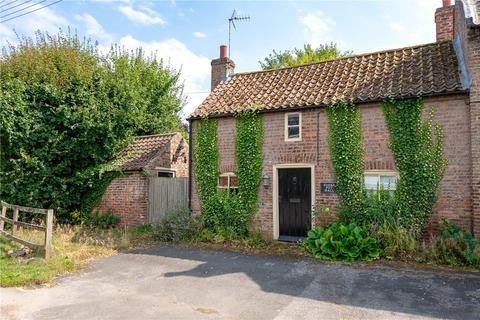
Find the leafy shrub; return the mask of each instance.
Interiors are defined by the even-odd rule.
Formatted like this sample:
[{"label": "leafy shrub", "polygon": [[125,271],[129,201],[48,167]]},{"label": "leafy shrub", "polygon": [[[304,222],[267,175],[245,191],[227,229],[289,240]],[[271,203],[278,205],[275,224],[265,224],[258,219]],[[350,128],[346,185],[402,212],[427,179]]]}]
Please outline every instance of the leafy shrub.
[{"label": "leafy shrub", "polygon": [[418,247],[417,240],[417,235],[410,230],[402,227],[389,224],[386,222],[378,228],[374,233],[377,237],[381,246],[382,246],[385,257],[389,259],[398,258],[405,260],[414,257],[417,252]]},{"label": "leafy shrub", "polygon": [[116,225],[120,220],[119,216],[114,215],[111,209],[108,210],[108,211],[104,213],[96,212],[92,213],[89,218],[88,223],[91,226],[95,228],[106,229],[108,229]]},{"label": "leafy shrub", "polygon": [[199,218],[193,217],[187,209],[177,209],[166,214],[159,223],[152,226],[152,232],[157,240],[168,242],[179,242],[190,241],[197,237],[201,229],[201,225]]},{"label": "leafy shrub", "polygon": [[379,257],[381,252],[379,244],[376,238],[366,234],[365,230],[353,223],[347,225],[342,223],[335,223],[325,228],[315,228],[308,232],[308,237],[304,244],[306,250],[319,259],[330,260],[348,260],[346,261],[361,260],[369,261]]},{"label": "leafy shrub", "polygon": [[480,268],[480,241],[476,240],[471,233],[467,232],[461,230],[460,226],[449,221],[441,221],[441,232],[440,237],[433,238],[424,247],[424,252],[427,259],[440,263],[452,265],[462,265],[471,266],[476,268]]},{"label": "leafy shrub", "polygon": [[240,197],[236,194],[230,193],[226,190],[224,191],[220,191],[213,195],[208,203],[204,205],[203,220],[205,227],[217,234],[225,235],[226,232],[235,234],[235,236],[246,236],[248,233],[248,225],[250,221],[250,212],[244,205]]},{"label": "leafy shrub", "polygon": [[[2,148],[0,155],[0,198],[8,202],[27,206],[55,209],[56,218],[68,219],[68,213],[85,204],[94,204],[98,189],[103,184],[101,174],[104,165],[129,143],[133,136],[174,131],[182,128],[178,113],[182,106],[183,97],[179,74],[154,57],[148,57],[140,50],[131,52],[114,47],[107,55],[88,41],[83,41],[73,35],[60,33],[55,35],[38,33],[34,39],[19,39],[18,44],[4,48],[0,64],[0,144]],[[84,198],[92,193],[96,196]]]},{"label": "leafy shrub", "polygon": [[[394,215],[394,206],[396,199],[388,190],[379,189],[374,193],[365,191],[362,203],[350,208],[342,206],[338,209],[339,215],[345,223],[353,222],[362,227],[369,228],[376,228],[386,223],[393,225],[396,225],[396,219]],[[351,213],[352,210],[356,212]]]}]

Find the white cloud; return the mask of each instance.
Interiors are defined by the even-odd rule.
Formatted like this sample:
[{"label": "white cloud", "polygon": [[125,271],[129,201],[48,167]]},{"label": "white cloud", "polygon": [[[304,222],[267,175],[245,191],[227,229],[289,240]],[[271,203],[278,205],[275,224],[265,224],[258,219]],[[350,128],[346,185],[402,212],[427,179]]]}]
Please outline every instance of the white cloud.
[{"label": "white cloud", "polygon": [[193,32],[194,37],[199,38],[206,38],[207,36],[205,33],[201,32]]},{"label": "white cloud", "polygon": [[119,11],[123,14],[130,20],[137,23],[147,25],[153,25],[157,24],[162,26],[166,25],[166,21],[161,18],[159,14],[155,11],[147,7],[140,7],[138,10],[133,8],[132,6],[120,6]]},{"label": "white cloud", "polygon": [[300,17],[300,21],[304,27],[303,31],[305,38],[312,46],[316,47],[322,43],[329,42],[333,40],[332,35],[332,31],[336,24],[336,22],[330,17],[326,15],[321,11],[315,11],[317,12],[310,13],[304,16]]},{"label": "white cloud", "polygon": [[[0,45],[4,46],[8,43],[16,43],[18,40],[14,32],[22,36],[33,36],[36,31],[39,30],[43,32],[56,33],[60,28],[65,30],[69,25],[69,21],[64,17],[58,14],[52,8],[43,8],[43,9],[36,11],[24,16],[0,24]],[[30,8],[33,9],[41,8],[41,5],[36,5]]]},{"label": "white cloud", "polygon": [[75,19],[85,24],[85,34],[88,36],[94,37],[98,39],[99,40],[104,40],[111,41],[112,39],[112,35],[106,32],[103,27],[92,15],[85,13],[81,15],[77,14],[75,15]]},{"label": "white cloud", "polygon": [[209,89],[210,71],[210,59],[203,56],[197,55],[188,49],[185,44],[175,39],[168,39],[164,41],[151,41],[147,42],[136,39],[130,35],[122,37],[119,41],[119,44],[127,49],[135,49],[141,46],[146,53],[155,54],[157,58],[161,58],[172,67],[181,71],[181,78],[184,82],[184,91],[189,98],[189,100],[183,110],[185,116],[188,116],[202,101],[207,96]]},{"label": "white cloud", "polygon": [[[106,53],[110,48],[112,42],[116,42],[127,49],[135,49],[141,46],[146,54],[156,54],[157,58],[162,58],[166,64],[177,70],[181,70],[181,79],[184,83],[184,92],[189,99],[183,110],[185,116],[189,115],[205,98],[208,94],[210,87],[210,59],[194,53],[183,43],[175,39],[169,39],[162,41],[141,41],[129,35],[120,38],[111,33],[107,32],[100,23],[91,15],[86,13],[74,15],[74,18],[77,25],[72,24],[64,17],[58,14],[50,8],[45,8],[22,18],[15,19],[9,22],[0,25],[0,37],[1,45],[6,45],[7,42],[16,43],[17,39],[13,29],[15,29],[20,36],[32,36],[34,32],[38,29],[52,33],[56,33],[60,27],[64,30],[70,25],[80,30],[82,35],[84,34],[99,42],[99,50]],[[153,13],[143,8],[141,8],[147,13]]]}]

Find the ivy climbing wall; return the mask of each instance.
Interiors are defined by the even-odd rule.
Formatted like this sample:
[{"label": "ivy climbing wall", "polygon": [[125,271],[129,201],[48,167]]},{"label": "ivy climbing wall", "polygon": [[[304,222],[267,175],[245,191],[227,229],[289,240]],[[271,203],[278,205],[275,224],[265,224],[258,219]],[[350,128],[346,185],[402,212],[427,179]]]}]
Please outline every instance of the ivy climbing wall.
[{"label": "ivy climbing wall", "polygon": [[[333,172],[328,143],[328,123],[325,109],[317,109],[302,112],[302,141],[288,143],[284,139],[284,112],[264,113],[264,134],[262,175],[270,176],[270,187],[259,186],[259,209],[254,219],[254,226],[261,231],[263,236],[273,237],[273,200],[272,189],[273,165],[294,163],[313,164],[315,168],[315,201],[334,209],[338,203],[338,197],[333,193],[321,193],[320,182],[333,182]],[[434,213],[427,226],[427,232],[435,232],[438,228],[437,221],[448,217],[468,230],[472,230],[472,208],[471,177],[472,167],[470,137],[470,110],[465,101],[466,96],[460,96],[428,98],[424,100],[424,116],[428,116],[428,107],[434,107],[436,111],[433,119],[444,128],[445,138],[445,154],[448,159],[445,175],[441,183],[439,197],[434,206]],[[362,135],[365,153],[364,163],[365,169],[394,169],[393,157],[388,145],[389,134],[380,104],[360,104]],[[230,171],[235,155],[234,145],[232,143],[235,139],[235,120],[231,117],[217,119],[218,126],[219,170]],[[194,213],[201,213],[194,183],[192,198],[192,209]],[[194,120],[193,124],[194,138],[199,120]],[[324,221],[318,221],[325,223],[330,222],[332,218],[327,216]]]}]

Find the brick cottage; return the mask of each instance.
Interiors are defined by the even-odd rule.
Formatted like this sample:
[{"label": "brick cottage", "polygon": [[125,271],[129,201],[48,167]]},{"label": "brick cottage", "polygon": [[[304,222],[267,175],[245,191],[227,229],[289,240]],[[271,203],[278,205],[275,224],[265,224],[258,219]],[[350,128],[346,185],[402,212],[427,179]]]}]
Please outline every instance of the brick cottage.
[{"label": "brick cottage", "polygon": [[121,175],[113,180],[104,193],[100,204],[95,210],[102,212],[110,211],[121,218],[121,223],[130,226],[145,224],[148,222],[149,208],[149,181],[154,177],[188,177],[188,144],[180,133],[171,133],[137,137],[133,143],[120,153],[117,166],[123,171]]},{"label": "brick cottage", "polygon": [[[200,117],[206,116],[217,119],[220,180],[221,186],[234,187],[236,166],[234,152],[236,125],[233,112],[247,105],[259,105],[263,114],[264,132],[262,182],[259,192],[260,208],[254,219],[254,225],[267,237],[277,239],[283,236],[303,236],[306,230],[294,225],[300,223],[312,224],[309,207],[317,203],[334,209],[339,199],[331,189],[333,178],[327,138],[328,128],[325,105],[340,99],[353,100],[360,109],[365,153],[365,188],[376,188],[379,184],[393,189],[398,175],[392,154],[388,146],[389,136],[381,106],[387,94],[397,98],[423,97],[426,115],[430,106],[435,108],[434,120],[443,127],[445,135],[444,152],[449,161],[427,231],[437,231],[439,220],[448,218],[480,237],[480,43],[479,4],[457,2],[453,6],[449,0],[443,0],[443,7],[436,9],[435,16],[437,42],[429,44],[359,55],[313,64],[275,70],[233,74],[235,64],[227,57],[225,45],[221,47],[219,58],[212,61],[212,92],[190,117],[191,126],[190,143],[195,141]],[[195,183],[195,172],[191,169],[191,193],[190,206],[193,214],[200,214],[200,204]],[[299,194],[293,184],[302,185],[303,194]],[[287,218],[297,214],[305,215],[297,219]]]}]

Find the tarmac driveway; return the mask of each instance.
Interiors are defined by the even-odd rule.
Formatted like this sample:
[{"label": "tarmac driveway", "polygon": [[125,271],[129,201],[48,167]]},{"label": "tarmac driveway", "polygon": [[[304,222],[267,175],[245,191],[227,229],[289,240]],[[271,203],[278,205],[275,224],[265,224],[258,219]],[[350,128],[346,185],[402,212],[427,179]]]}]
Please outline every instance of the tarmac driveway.
[{"label": "tarmac driveway", "polygon": [[480,273],[457,273],[404,269],[395,270],[389,267],[368,265],[352,267],[344,264],[325,264],[306,259],[254,256],[232,253],[170,247],[160,247],[138,250],[98,260],[92,263],[91,267],[79,274],[59,279],[56,287],[25,290],[16,288],[1,289],[1,319],[207,319],[427,319],[436,318],[459,319],[480,319]]}]

